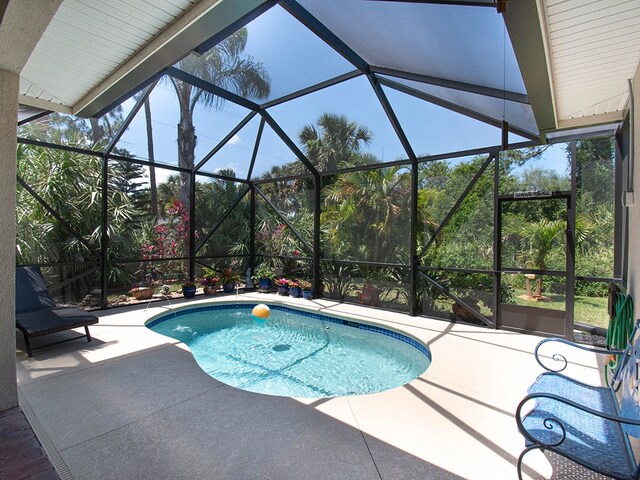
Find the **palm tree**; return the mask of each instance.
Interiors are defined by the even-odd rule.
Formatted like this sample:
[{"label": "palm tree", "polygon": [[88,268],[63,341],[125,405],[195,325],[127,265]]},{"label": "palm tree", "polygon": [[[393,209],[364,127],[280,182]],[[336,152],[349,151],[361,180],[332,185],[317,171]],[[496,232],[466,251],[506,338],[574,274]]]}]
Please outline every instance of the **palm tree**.
[{"label": "palm tree", "polygon": [[[248,34],[246,28],[242,28],[227,38],[202,56],[189,55],[178,62],[177,67],[205,81],[231,91],[245,97],[251,97],[255,99],[266,98],[270,92],[270,82],[268,74],[261,63],[257,62],[250,56],[241,56],[246,46]],[[180,121],[178,125],[178,148],[179,166],[190,170],[194,167],[197,138],[193,121],[193,116],[196,105],[200,104],[207,108],[221,108],[224,103],[224,99],[179,80],[169,78],[176,92],[180,109]],[[180,201],[188,208],[190,203],[188,174],[181,173]]]},{"label": "palm tree", "polygon": [[[542,219],[536,222],[526,223],[520,227],[519,234],[525,245],[525,250],[522,254],[525,259],[525,265],[528,267],[546,271],[549,258],[557,244],[556,240],[560,234],[566,232],[566,222],[561,220],[552,220]],[[542,276],[538,276],[536,290],[532,298],[540,298],[542,295]],[[529,279],[527,276],[527,291],[530,297]]]},{"label": "palm tree", "polygon": [[[323,113],[316,122],[318,128],[312,124],[304,126],[298,136],[303,145],[303,150],[312,164],[320,171],[330,171],[362,164],[363,156],[361,152],[362,147],[368,145],[372,139],[372,132],[366,127],[359,125],[354,121],[349,121],[346,116],[329,113]],[[369,164],[372,159],[367,157]]]}]

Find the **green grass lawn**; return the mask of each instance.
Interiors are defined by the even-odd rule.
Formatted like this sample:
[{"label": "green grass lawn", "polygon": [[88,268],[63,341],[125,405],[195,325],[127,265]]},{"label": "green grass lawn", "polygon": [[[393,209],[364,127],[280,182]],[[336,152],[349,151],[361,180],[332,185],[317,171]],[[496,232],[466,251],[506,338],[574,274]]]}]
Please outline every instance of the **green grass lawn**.
[{"label": "green grass lawn", "polygon": [[[601,327],[607,329],[609,320],[607,308],[608,301],[607,297],[598,297],[574,296],[574,316],[575,322]],[[565,310],[565,296],[560,294],[544,293],[543,295],[549,299],[548,301],[536,302],[522,298],[525,292],[525,290],[514,290],[516,304],[526,306],[535,306],[552,309],[561,310]]]}]

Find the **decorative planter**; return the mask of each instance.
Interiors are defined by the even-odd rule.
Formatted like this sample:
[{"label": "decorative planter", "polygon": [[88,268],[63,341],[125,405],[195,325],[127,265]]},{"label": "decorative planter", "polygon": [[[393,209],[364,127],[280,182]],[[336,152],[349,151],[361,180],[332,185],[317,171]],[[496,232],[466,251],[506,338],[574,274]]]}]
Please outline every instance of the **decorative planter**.
[{"label": "decorative planter", "polygon": [[264,292],[266,293],[270,291],[272,287],[272,283],[271,279],[267,278],[260,278],[258,287],[260,292]]},{"label": "decorative planter", "polygon": [[213,296],[217,289],[217,286],[204,286],[203,289],[204,294],[207,296]]},{"label": "decorative planter", "polygon": [[235,289],[235,283],[233,282],[223,283],[223,289],[224,293],[233,293]]},{"label": "decorative planter", "polygon": [[150,286],[134,286],[130,291],[132,296],[137,300],[150,300],[154,293],[156,287]]},{"label": "decorative planter", "polygon": [[278,286],[277,289],[279,295],[286,296],[289,294],[289,287],[287,286]]},{"label": "decorative planter", "polygon": [[194,286],[190,286],[186,287],[183,287],[182,290],[183,296],[186,298],[193,298],[195,295],[196,291],[196,287]]},{"label": "decorative planter", "polygon": [[375,284],[365,283],[362,288],[362,292],[358,294],[358,298],[359,302],[364,304],[373,306],[377,306],[381,305],[380,298],[380,291]]},{"label": "decorative planter", "polygon": [[313,298],[313,294],[312,290],[303,290],[302,293],[303,298],[308,300],[312,300]]},{"label": "decorative planter", "polygon": [[302,296],[302,291],[301,287],[291,287],[290,290],[290,296],[294,298],[301,298]]}]

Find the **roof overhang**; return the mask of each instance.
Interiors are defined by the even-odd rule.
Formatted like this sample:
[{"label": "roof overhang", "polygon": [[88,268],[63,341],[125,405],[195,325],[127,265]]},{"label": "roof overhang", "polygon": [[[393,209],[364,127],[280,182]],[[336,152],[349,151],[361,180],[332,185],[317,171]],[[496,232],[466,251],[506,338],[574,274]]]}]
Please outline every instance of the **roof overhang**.
[{"label": "roof overhang", "polygon": [[[97,12],[83,3],[72,0],[65,0],[48,27],[22,72],[20,103],[34,107],[64,112],[84,117],[99,116],[157,77],[158,73],[218,34],[226,35],[238,26],[238,22],[254,12],[258,13],[267,0],[212,0],[171,2],[174,9],[190,6],[181,12],[174,10],[172,15],[154,15],[140,10],[124,11],[108,11],[109,5]],[[87,30],[68,26],[92,18],[97,23],[89,34],[98,41],[90,48],[97,49],[102,38],[119,35],[113,23],[125,22],[134,24],[120,51],[100,48],[100,54],[92,57],[86,45]],[[50,49],[62,49],[68,63],[57,64]],[[69,76],[53,75],[52,69],[67,70]],[[71,81],[74,88],[64,88]],[[127,48],[132,51],[127,56]]]},{"label": "roof overhang", "polygon": [[640,3],[616,0],[586,4],[559,0],[520,0],[510,3],[505,19],[541,135],[551,131],[608,124],[624,120],[629,108],[629,79],[633,78],[640,59]]}]

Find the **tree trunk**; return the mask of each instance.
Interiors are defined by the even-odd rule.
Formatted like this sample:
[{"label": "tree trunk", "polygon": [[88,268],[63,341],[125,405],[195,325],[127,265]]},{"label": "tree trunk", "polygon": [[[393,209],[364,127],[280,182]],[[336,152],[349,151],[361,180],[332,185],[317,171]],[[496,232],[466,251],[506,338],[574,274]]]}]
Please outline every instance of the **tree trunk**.
[{"label": "tree trunk", "polygon": [[[179,166],[185,169],[192,170],[195,164],[195,149],[197,138],[195,134],[191,112],[183,112],[178,127],[178,144]],[[180,172],[180,200],[188,212],[190,209],[190,173]]]},{"label": "tree trunk", "polygon": [[534,297],[537,298],[541,298],[542,296],[542,276],[539,276],[537,282],[536,292],[534,293]]},{"label": "tree trunk", "polygon": [[[190,171],[193,170],[195,163],[195,149],[197,138],[195,134],[195,129],[193,124],[192,113],[190,110],[182,111],[180,122],[178,125],[178,144],[179,166]],[[190,174],[186,172],[180,172],[180,200],[187,212],[190,212],[190,203],[191,199],[190,184]],[[190,256],[190,240],[188,235],[184,239],[183,251],[185,256]],[[184,263],[184,270],[189,272],[189,262],[187,259]],[[195,221],[191,217],[190,222]]]},{"label": "tree trunk", "polygon": [[90,117],[89,120],[91,128],[91,138],[94,145],[98,143],[104,136],[104,130],[99,123],[99,119],[94,117]]},{"label": "tree trunk", "polygon": [[530,283],[530,279],[527,277],[525,277],[526,294],[527,298],[531,299],[533,297]]},{"label": "tree trunk", "polygon": [[154,153],[153,138],[151,118],[151,112],[149,99],[147,98],[144,103],[146,124],[148,149],[148,159],[151,164],[149,168],[150,188],[150,214],[157,219],[158,216],[158,209],[157,186],[154,163],[155,162]]}]

